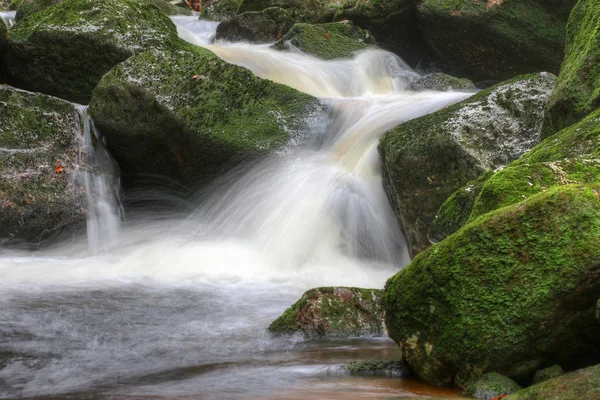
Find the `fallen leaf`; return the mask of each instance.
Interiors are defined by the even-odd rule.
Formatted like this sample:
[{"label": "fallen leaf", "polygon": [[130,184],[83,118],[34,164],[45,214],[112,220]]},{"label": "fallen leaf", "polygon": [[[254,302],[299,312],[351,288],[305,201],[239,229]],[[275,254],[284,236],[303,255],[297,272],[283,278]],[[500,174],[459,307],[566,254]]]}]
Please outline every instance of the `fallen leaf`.
[{"label": "fallen leaf", "polygon": [[58,173],[62,173],[63,171],[63,167],[62,165],[58,165],[57,167],[56,165],[55,172]]},{"label": "fallen leaf", "polygon": [[327,40],[329,38],[329,34],[327,33],[325,33],[324,36]]},{"label": "fallen leaf", "polygon": [[199,79],[199,75],[197,74],[196,73],[193,77],[194,80],[198,80]]}]

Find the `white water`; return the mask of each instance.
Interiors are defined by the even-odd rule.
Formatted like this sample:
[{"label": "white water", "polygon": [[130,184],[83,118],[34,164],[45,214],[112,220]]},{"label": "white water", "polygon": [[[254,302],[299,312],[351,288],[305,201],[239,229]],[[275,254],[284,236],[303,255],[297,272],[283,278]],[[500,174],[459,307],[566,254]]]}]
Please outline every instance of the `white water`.
[{"label": "white water", "polygon": [[15,23],[16,11],[8,11],[4,12],[0,12],[0,17],[8,28],[11,28],[14,24]]},{"label": "white water", "polygon": [[[149,212],[136,212],[117,233],[113,218],[99,216],[88,225],[88,234],[95,247],[91,256],[85,238],[36,253],[0,252],[0,345],[0,354],[9,354],[6,368],[0,370],[0,392],[6,396],[68,393],[83,393],[121,398],[134,395],[182,396],[196,394],[206,398],[264,397],[311,377],[322,376],[328,364],[343,362],[364,347],[373,349],[370,355],[390,348],[390,342],[381,339],[368,342],[305,342],[300,338],[271,338],[264,328],[307,288],[330,285],[382,287],[386,279],[409,261],[400,231],[382,188],[377,146],[380,135],[400,123],[469,97],[466,93],[407,92],[403,90],[416,75],[395,55],[379,50],[366,51],[344,60],[323,61],[298,53],[286,53],[250,44],[210,43],[217,24],[205,23],[191,17],[174,17],[182,38],[207,48],[225,60],[248,68],[258,75],[322,98],[332,112],[318,121],[302,141],[269,158],[233,171],[196,195],[197,210],[183,217],[162,217]],[[95,183],[91,191],[106,199],[105,186]],[[335,357],[312,356],[313,346]]]}]

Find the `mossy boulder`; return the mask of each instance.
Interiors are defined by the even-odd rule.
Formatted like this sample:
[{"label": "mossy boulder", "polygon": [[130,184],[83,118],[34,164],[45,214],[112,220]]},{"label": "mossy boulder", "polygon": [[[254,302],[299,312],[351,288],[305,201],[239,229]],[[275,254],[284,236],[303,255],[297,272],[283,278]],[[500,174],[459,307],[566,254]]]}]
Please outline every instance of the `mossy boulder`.
[{"label": "mossy boulder", "polygon": [[423,117],[406,122],[385,135],[379,147],[383,163],[383,179],[384,187],[399,220],[407,241],[410,254],[415,255],[430,245],[427,234],[430,225],[440,207],[453,192],[478,177],[484,172],[507,165],[538,143],[545,104],[554,86],[555,77],[547,73],[538,73],[519,77],[480,92],[464,101]]},{"label": "mossy boulder", "polygon": [[334,337],[361,336],[380,336],[385,334],[383,322],[383,310],[381,302],[382,290],[341,287],[323,287],[310,290],[304,293],[300,300],[287,309],[284,314],[274,321],[268,328],[272,333],[283,334],[303,333],[306,337],[317,337],[321,336]]},{"label": "mossy boulder", "polygon": [[236,15],[241,3],[241,0],[206,0],[202,2],[202,8],[201,17],[208,20],[215,21],[222,21],[227,20],[232,18]]},{"label": "mossy boulder", "polygon": [[412,372],[406,362],[398,360],[368,360],[366,361],[355,361],[342,366],[342,371],[346,372],[354,376],[375,376],[398,377],[406,377],[410,376]]},{"label": "mossy boulder", "polygon": [[600,185],[569,185],[552,188],[515,205],[503,208],[483,216],[419,255],[406,267],[387,282],[384,295],[386,323],[389,334],[400,346],[405,360],[423,381],[436,385],[464,384],[488,372],[496,372],[522,383],[529,383],[539,366],[559,364],[569,370],[599,362],[600,358],[600,338],[594,317],[600,284]]},{"label": "mossy boulder", "polygon": [[235,16],[228,20],[223,22],[217,27],[216,38],[220,40],[234,41],[244,41],[252,43],[265,43],[274,42],[280,39],[291,29],[295,22],[291,15],[287,10],[281,8],[273,7],[261,11],[251,12],[246,12]]},{"label": "mossy boulder", "polygon": [[418,91],[424,91],[428,90],[433,91],[475,91],[477,89],[473,82],[467,79],[454,77],[443,73],[432,73],[418,78],[411,83],[408,88],[409,90]]},{"label": "mossy boulder", "polygon": [[509,396],[509,400],[572,400],[595,399],[600,398],[600,364],[568,373],[556,378],[539,383]]},{"label": "mossy boulder", "polygon": [[553,379],[560,376],[564,374],[563,368],[559,365],[555,365],[550,367],[539,370],[534,374],[533,383],[534,384],[549,380],[549,379]]},{"label": "mossy boulder", "polygon": [[542,136],[547,137],[571,125],[587,116],[592,111],[600,107],[600,0],[580,0],[573,9],[567,26],[566,55],[560,71],[556,88],[549,101]]},{"label": "mossy boulder", "polygon": [[332,59],[348,57],[354,52],[370,48],[376,48],[376,43],[369,32],[361,29],[351,22],[340,22],[314,25],[305,23],[295,24],[273,47],[282,50],[293,48],[298,49],[322,59]]},{"label": "mossy boulder", "polygon": [[83,186],[77,175],[77,168],[83,139],[81,123],[78,112],[71,103],[48,96],[20,91],[4,85],[0,90],[0,244],[36,244],[67,229],[73,229],[85,224],[85,215],[83,197]]},{"label": "mossy boulder", "polygon": [[334,9],[327,11],[329,7],[327,2],[323,3],[319,0],[242,0],[238,10],[238,14],[249,12],[256,12],[275,7],[284,9],[299,22],[305,22],[320,23],[331,22],[333,18]]},{"label": "mossy boulder", "polygon": [[448,64],[454,74],[478,81],[492,80],[501,81],[525,73],[540,71],[559,72],[564,53],[566,26],[570,11],[576,0],[561,0],[550,2],[534,2],[522,0],[504,1],[500,0],[478,1],[450,0],[445,1],[433,0],[423,0],[417,7],[418,22],[427,42],[440,58]]},{"label": "mossy boulder", "polygon": [[212,178],[227,166],[272,152],[307,130],[313,116],[325,110],[317,99],[288,87],[258,78],[247,69],[226,63],[208,51],[182,42],[177,50],[154,50],[137,54],[114,68],[103,77],[94,91],[90,106],[96,125],[115,149],[114,154],[125,172],[155,174],[168,177],[189,185],[194,185],[205,179]]},{"label": "mossy boulder", "polygon": [[140,51],[151,48],[159,48],[172,44],[177,38],[176,28],[167,16],[163,12],[153,5],[135,0],[65,0],[55,6],[33,14],[23,19],[12,28],[3,67],[8,82],[18,87],[53,95],[84,104],[89,102],[92,91],[102,76],[114,66]]},{"label": "mossy boulder", "polygon": [[483,375],[465,386],[464,394],[477,399],[492,399],[502,395],[515,393],[522,388],[519,385],[511,379],[497,373],[492,372]]}]

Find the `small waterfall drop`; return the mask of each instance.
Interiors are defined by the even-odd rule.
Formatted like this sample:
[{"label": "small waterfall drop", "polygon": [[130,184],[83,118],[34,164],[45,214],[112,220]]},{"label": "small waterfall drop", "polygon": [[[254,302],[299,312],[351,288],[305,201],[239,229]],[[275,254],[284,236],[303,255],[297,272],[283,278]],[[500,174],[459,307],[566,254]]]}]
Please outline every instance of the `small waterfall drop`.
[{"label": "small waterfall drop", "polygon": [[6,11],[4,12],[0,12],[0,17],[3,21],[6,26],[10,29],[15,23],[16,13],[16,11]]}]

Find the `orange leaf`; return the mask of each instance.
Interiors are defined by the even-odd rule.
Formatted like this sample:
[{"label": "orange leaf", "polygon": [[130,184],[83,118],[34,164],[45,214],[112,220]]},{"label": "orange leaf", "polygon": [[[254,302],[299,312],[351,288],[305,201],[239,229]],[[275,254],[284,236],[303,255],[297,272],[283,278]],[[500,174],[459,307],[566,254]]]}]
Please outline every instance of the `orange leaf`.
[{"label": "orange leaf", "polygon": [[58,173],[62,173],[63,171],[63,166],[61,165],[59,165],[55,167],[55,172]]},{"label": "orange leaf", "polygon": [[327,33],[325,33],[324,36],[327,40],[329,38],[329,34]]},{"label": "orange leaf", "polygon": [[198,80],[199,79],[199,75],[197,74],[196,73],[193,77],[194,80]]}]

